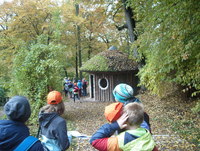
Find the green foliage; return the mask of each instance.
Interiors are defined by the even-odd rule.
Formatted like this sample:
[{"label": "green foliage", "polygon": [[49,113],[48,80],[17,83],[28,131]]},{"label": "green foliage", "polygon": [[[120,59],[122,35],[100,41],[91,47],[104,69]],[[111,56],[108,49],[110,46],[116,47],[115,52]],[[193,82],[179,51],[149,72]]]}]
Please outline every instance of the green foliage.
[{"label": "green foliage", "polygon": [[5,93],[4,89],[0,87],[0,98],[4,98],[5,97]]},{"label": "green foliage", "polygon": [[108,67],[108,62],[106,58],[103,56],[97,55],[95,56],[88,61],[88,62],[84,64],[84,66],[80,68],[80,70],[87,71],[107,71],[109,66]]},{"label": "green foliage", "polygon": [[2,104],[3,106],[6,101],[6,94],[4,89],[0,86],[0,107]]},{"label": "green foliage", "polygon": [[192,108],[192,111],[195,113],[200,113],[200,100],[197,101],[199,102],[197,102],[195,107]]},{"label": "green foliage", "polygon": [[198,37],[200,37],[200,23],[199,25],[200,14],[199,9],[200,1],[196,0],[192,1],[180,0],[171,1],[167,0],[148,1],[134,0],[128,0],[128,4],[133,8],[135,15],[134,17],[138,22],[136,27],[139,37],[137,41],[133,46],[138,48],[140,55],[145,57],[146,61],[146,65],[140,70],[139,75],[141,80],[141,84],[144,85],[155,93],[159,94],[159,92],[165,87],[164,83],[174,83],[191,88],[192,87],[198,90],[193,95],[199,94],[200,86],[200,41]]},{"label": "green foliage", "polygon": [[15,41],[11,38],[7,38],[9,37],[6,35],[5,36],[3,32],[0,32],[0,84],[2,88],[7,89],[8,89],[10,80],[10,77],[12,65],[12,60],[14,52],[14,47],[17,47],[14,42],[12,44],[12,41]]},{"label": "green foliage", "polygon": [[62,53],[64,48],[63,46],[54,44],[55,43],[46,44],[47,38],[45,35],[41,35],[38,39],[36,44],[32,44],[29,46],[23,45],[18,51],[14,60],[12,76],[11,91],[11,95],[22,95],[28,97],[32,104],[33,118],[37,115],[40,107],[46,102],[45,98],[50,88],[60,91],[62,87],[62,81],[61,83],[63,72],[63,57]]}]

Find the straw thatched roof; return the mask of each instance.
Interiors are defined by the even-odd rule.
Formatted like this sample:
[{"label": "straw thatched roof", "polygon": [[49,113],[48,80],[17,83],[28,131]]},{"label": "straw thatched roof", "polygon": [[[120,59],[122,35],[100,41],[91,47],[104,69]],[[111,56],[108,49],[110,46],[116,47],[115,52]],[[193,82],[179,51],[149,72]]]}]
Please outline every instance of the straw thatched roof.
[{"label": "straw thatched roof", "polygon": [[137,63],[134,61],[130,59],[129,59],[127,54],[119,51],[117,50],[106,50],[108,51],[104,51],[98,54],[89,60],[85,63],[83,65],[80,69],[81,71],[90,72],[95,72],[93,71],[100,72],[124,71],[130,71],[137,70]]}]

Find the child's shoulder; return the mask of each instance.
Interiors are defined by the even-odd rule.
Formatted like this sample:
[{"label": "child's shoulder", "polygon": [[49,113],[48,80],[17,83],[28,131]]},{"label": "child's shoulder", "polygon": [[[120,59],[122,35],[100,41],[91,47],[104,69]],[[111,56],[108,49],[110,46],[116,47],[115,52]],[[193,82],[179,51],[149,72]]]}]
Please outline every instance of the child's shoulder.
[{"label": "child's shoulder", "polygon": [[62,123],[66,123],[66,120],[62,117],[58,115],[57,117],[56,115],[56,118],[54,120],[55,123],[58,123],[58,125]]}]

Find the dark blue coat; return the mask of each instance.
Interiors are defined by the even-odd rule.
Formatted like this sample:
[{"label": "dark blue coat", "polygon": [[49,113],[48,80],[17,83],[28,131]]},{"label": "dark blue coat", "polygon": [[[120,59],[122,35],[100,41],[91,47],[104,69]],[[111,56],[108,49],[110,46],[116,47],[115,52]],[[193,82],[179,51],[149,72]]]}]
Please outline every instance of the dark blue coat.
[{"label": "dark blue coat", "polygon": [[41,127],[41,131],[40,133],[41,135],[46,137],[47,138],[49,143],[53,141],[53,142],[57,142],[57,143],[62,151],[64,151],[69,148],[70,145],[67,132],[67,124],[65,120],[55,112],[50,112],[52,113],[40,113],[39,116],[39,122]]},{"label": "dark blue coat", "polygon": [[[13,151],[24,139],[30,135],[28,127],[24,124],[25,123],[9,120],[0,120],[0,151]],[[43,147],[40,141],[38,141],[28,150],[31,151],[44,151]]]}]

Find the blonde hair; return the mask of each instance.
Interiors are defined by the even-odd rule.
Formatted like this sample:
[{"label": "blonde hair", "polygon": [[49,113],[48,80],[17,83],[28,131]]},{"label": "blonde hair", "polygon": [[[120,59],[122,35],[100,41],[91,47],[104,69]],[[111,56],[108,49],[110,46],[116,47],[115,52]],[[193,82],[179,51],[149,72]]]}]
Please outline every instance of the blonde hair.
[{"label": "blonde hair", "polygon": [[132,126],[134,125],[138,126],[143,122],[144,118],[144,112],[143,105],[140,103],[133,102],[135,103],[130,103],[125,106],[123,112],[126,112],[128,114],[128,118],[127,122]]},{"label": "blonde hair", "polygon": [[65,109],[64,103],[62,102],[58,103],[60,104],[48,104],[40,109],[40,112],[43,112],[47,113],[56,112],[60,115],[62,115],[64,113]]}]

